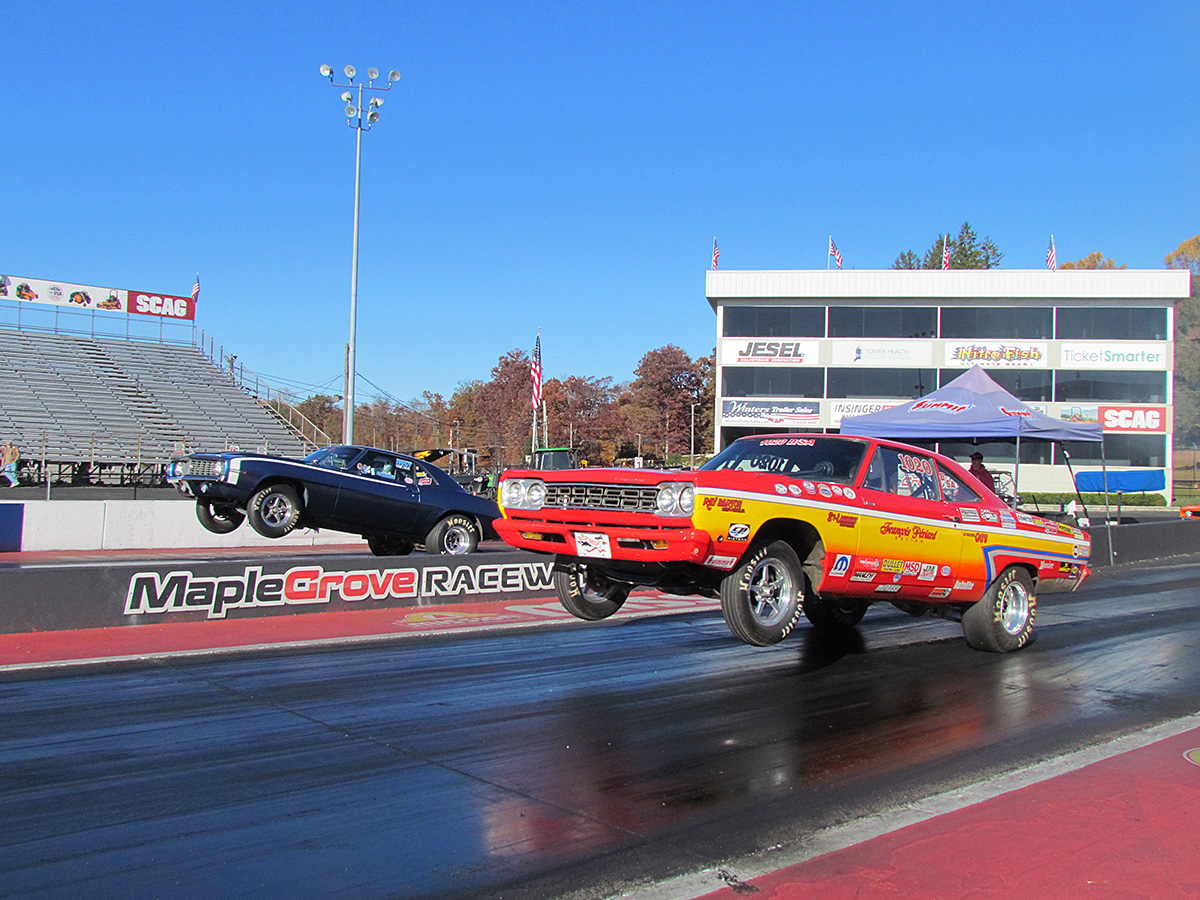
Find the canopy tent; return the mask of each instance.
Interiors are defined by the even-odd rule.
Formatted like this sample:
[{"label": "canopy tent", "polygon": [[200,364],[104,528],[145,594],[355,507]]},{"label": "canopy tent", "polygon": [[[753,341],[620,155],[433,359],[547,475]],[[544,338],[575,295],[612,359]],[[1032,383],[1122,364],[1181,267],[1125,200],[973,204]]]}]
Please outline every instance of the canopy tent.
[{"label": "canopy tent", "polygon": [[980,366],[974,366],[949,384],[918,399],[876,413],[842,418],[841,433],[875,438],[941,440],[1015,439],[1017,447],[1017,464],[1014,470],[1014,484],[1018,479],[1021,438],[1061,442],[1072,441],[1101,442],[1103,482],[1107,483],[1107,467],[1104,455],[1102,426],[1097,423],[1076,423],[1053,418],[1029,407],[994,381]]}]

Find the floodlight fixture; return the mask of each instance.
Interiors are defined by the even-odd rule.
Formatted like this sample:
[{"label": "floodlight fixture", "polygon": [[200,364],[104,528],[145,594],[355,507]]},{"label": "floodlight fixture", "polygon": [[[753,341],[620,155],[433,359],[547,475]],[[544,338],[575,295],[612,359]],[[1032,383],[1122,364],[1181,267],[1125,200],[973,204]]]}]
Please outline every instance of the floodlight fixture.
[{"label": "floodlight fixture", "polygon": [[332,77],[332,68],[327,64],[322,64],[320,67],[320,74],[324,77]]},{"label": "floodlight fixture", "polygon": [[344,72],[347,78],[353,79],[356,73],[356,68],[352,65],[348,65],[344,68]]},{"label": "floodlight fixture", "polygon": [[401,76],[399,71],[394,69],[389,72],[388,81],[393,83],[399,80]]},{"label": "floodlight fixture", "polygon": [[370,101],[370,107],[377,108],[383,105],[383,98],[374,97]]},{"label": "floodlight fixture", "polygon": [[352,104],[348,104],[345,109],[345,113],[348,118],[354,117],[357,112],[357,108]]},{"label": "floodlight fixture", "polygon": [[345,91],[341,96],[341,98],[344,102],[349,103],[353,100],[353,94],[349,91]]},{"label": "floodlight fixture", "polygon": [[376,123],[379,119],[379,113],[376,111],[372,111],[367,115],[368,122],[372,124]]},{"label": "floodlight fixture", "polygon": [[376,67],[372,67],[368,69],[367,74],[369,80],[373,80],[379,77],[379,71]]}]

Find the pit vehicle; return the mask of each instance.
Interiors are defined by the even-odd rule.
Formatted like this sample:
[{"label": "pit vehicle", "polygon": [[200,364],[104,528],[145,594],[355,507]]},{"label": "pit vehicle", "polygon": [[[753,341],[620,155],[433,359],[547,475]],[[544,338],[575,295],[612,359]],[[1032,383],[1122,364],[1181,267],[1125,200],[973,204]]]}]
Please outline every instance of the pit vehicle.
[{"label": "pit vehicle", "polygon": [[998,653],[1023,647],[1032,635],[1038,593],[1075,590],[1088,575],[1089,538],[1082,530],[1012,510],[947,457],[901,443],[847,436],[780,434],[739,439],[695,472],[601,469],[558,471],[510,470],[501,477],[499,535],[512,546],[555,555],[554,584],[561,604],[580,619],[602,619],[617,611],[633,589],[646,586],[670,593],[719,597],[725,621],[736,637],[755,646],[773,645],[789,635],[802,614],[819,628],[855,627],[873,602],[887,601],[914,615],[930,613],[960,621],[969,646]]},{"label": "pit vehicle", "polygon": [[321,528],[363,535],[375,556],[407,555],[419,544],[428,552],[456,555],[472,552],[480,540],[495,536],[491,523],[499,513],[494,501],[468,493],[443,470],[408,456],[368,447],[335,445],[319,449],[302,460],[239,452],[199,453],[171,462],[166,479],[182,493],[195,499],[197,518],[207,530],[220,534],[232,532],[246,519],[257,533],[269,538],[281,538],[298,527]]}]

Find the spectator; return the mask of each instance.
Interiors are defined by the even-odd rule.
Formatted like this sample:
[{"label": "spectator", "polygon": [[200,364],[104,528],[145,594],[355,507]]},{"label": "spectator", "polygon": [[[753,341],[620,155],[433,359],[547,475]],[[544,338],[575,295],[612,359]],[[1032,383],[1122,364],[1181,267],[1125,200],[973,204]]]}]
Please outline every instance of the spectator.
[{"label": "spectator", "polygon": [[996,481],[992,473],[984,467],[983,460],[984,458],[981,452],[976,451],[970,455],[970,463],[969,472],[982,486],[988,489],[991,493],[995,494],[997,489]]},{"label": "spectator", "polygon": [[8,480],[10,489],[19,486],[19,480],[17,476],[17,465],[20,458],[20,452],[17,446],[7,440],[0,450],[0,470]]}]

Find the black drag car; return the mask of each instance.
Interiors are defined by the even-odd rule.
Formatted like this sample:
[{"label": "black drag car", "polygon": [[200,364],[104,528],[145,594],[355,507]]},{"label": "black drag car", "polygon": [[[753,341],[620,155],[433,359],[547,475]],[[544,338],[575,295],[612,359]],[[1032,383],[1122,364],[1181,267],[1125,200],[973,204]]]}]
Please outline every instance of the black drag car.
[{"label": "black drag car", "polygon": [[420,544],[430,553],[459,555],[473,551],[480,540],[494,538],[493,520],[500,515],[495,501],[470,494],[443,470],[405,455],[361,446],[334,445],[320,449],[301,460],[243,452],[199,453],[171,462],[166,479],[182,493],[196,499],[198,519],[207,530],[220,534],[232,532],[247,519],[254,530],[267,538],[281,538],[298,527],[320,528],[362,535],[377,556],[406,555]]}]

